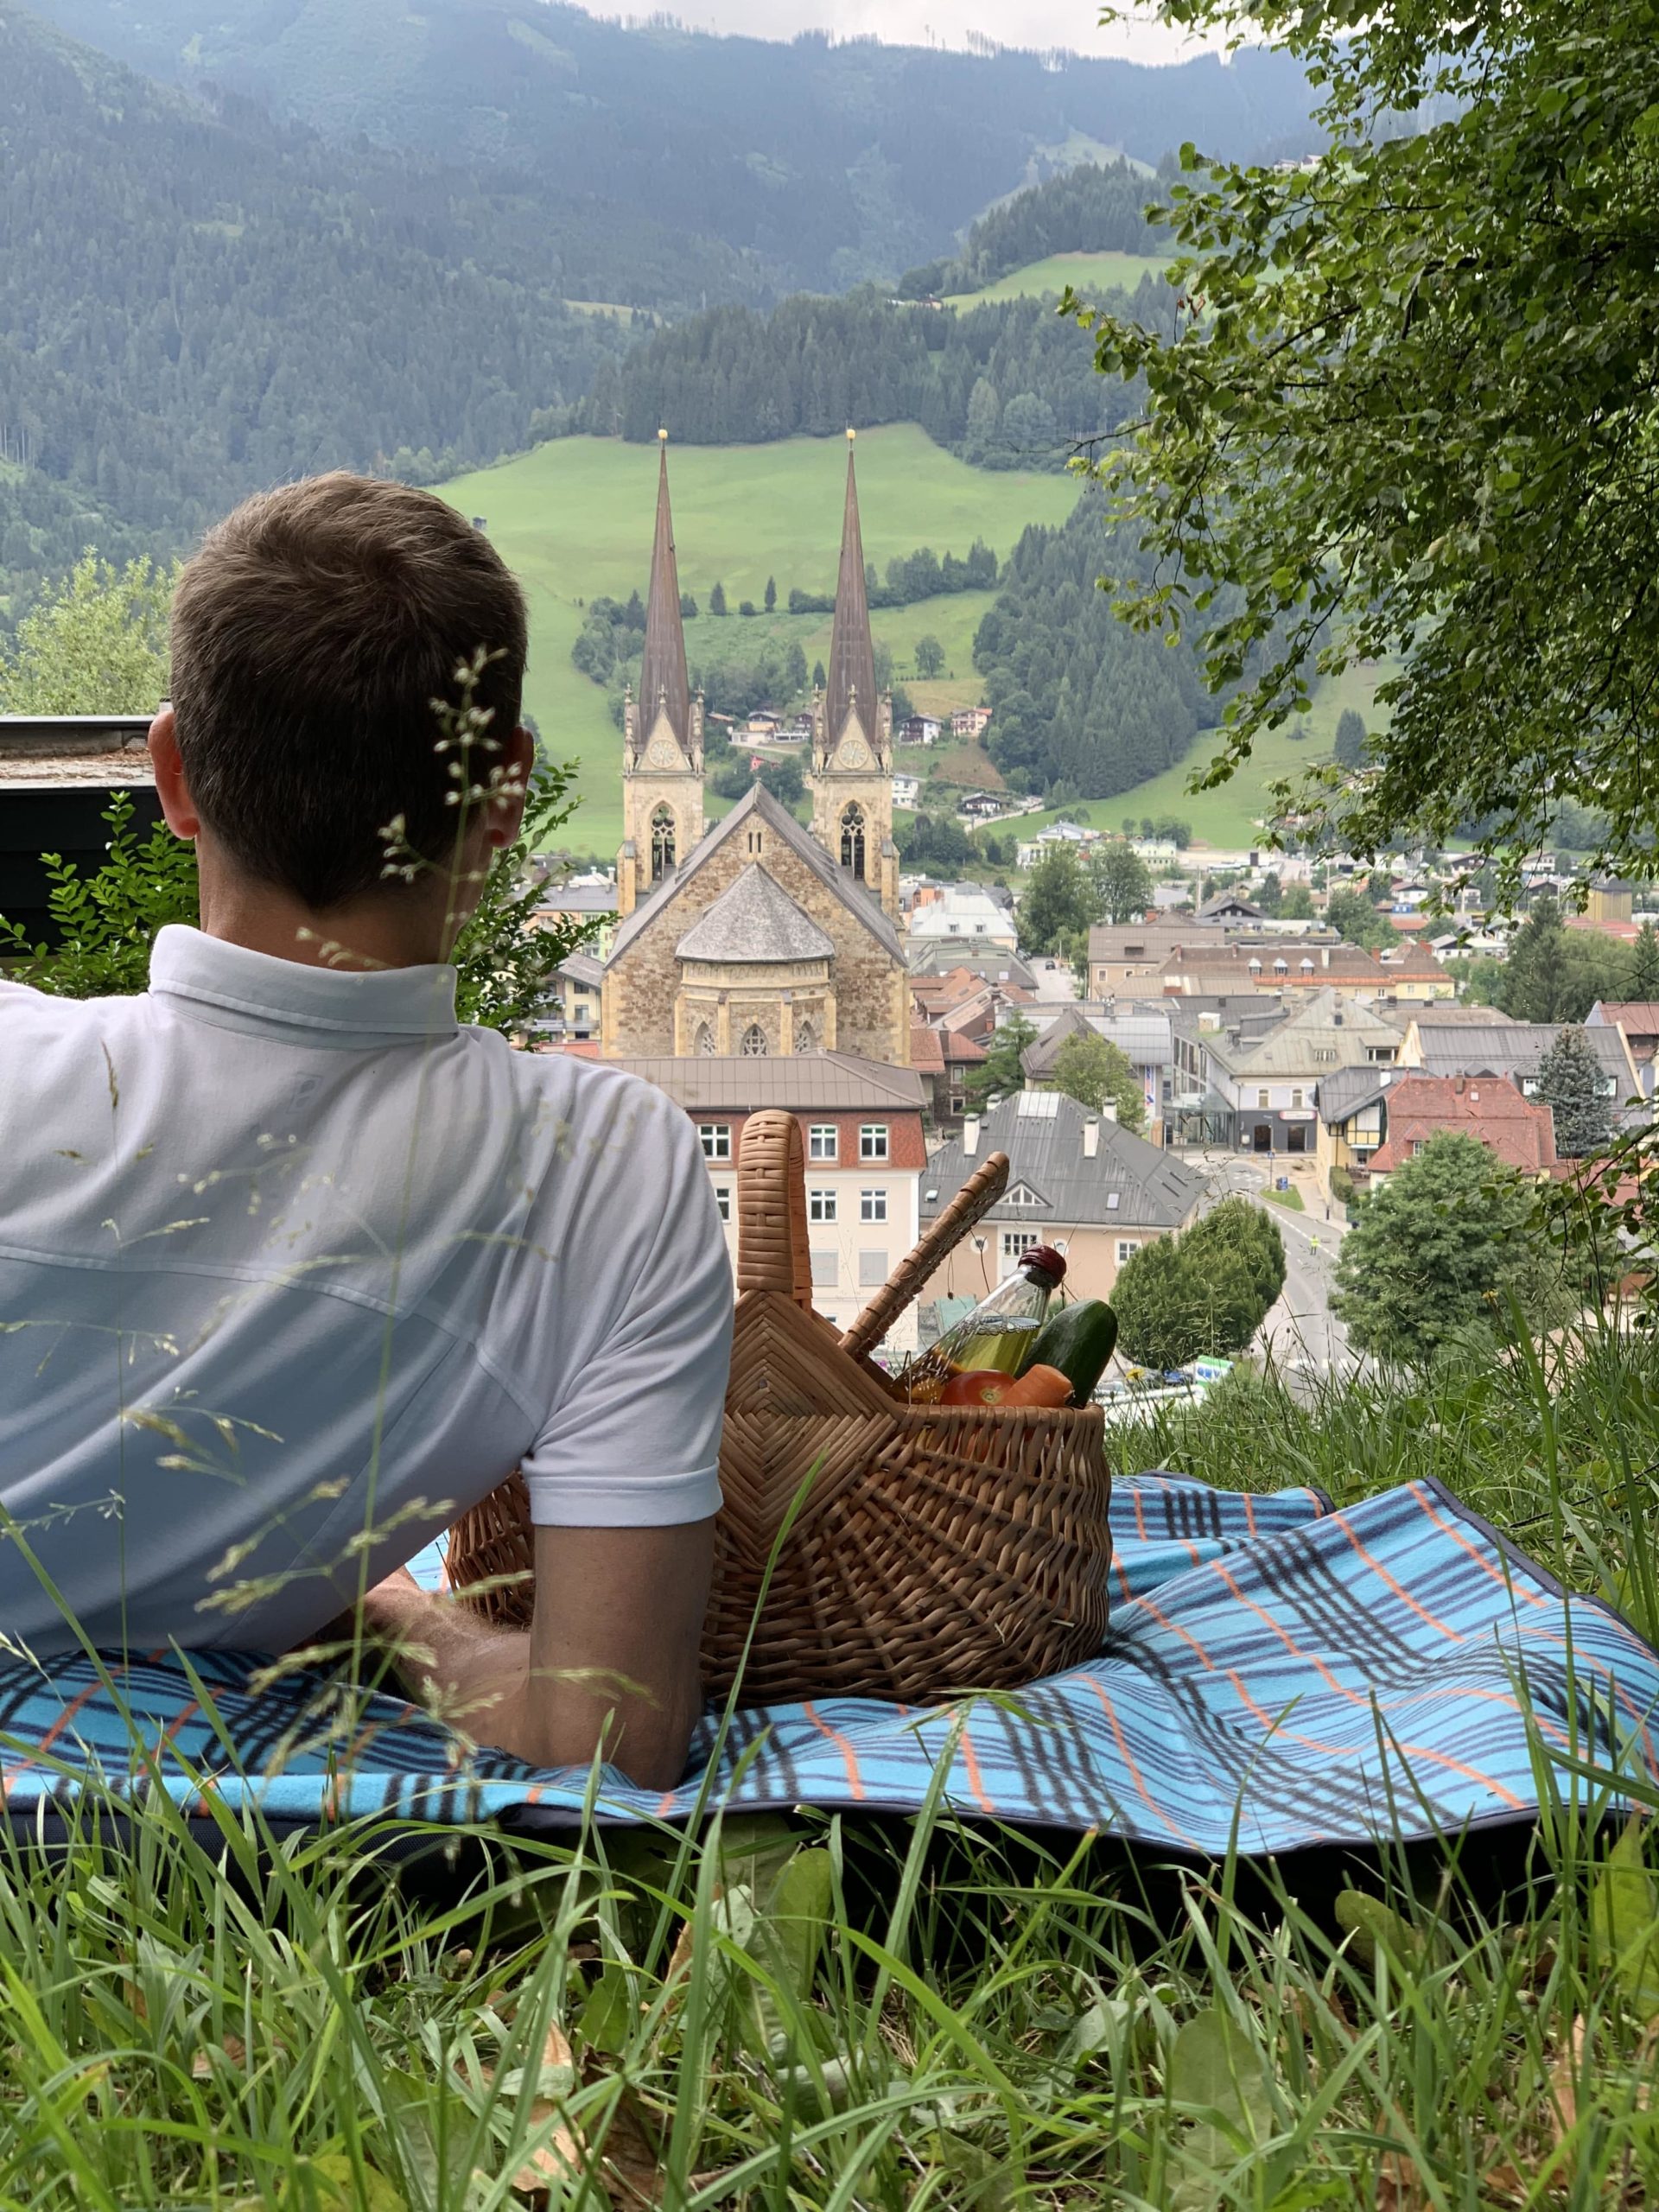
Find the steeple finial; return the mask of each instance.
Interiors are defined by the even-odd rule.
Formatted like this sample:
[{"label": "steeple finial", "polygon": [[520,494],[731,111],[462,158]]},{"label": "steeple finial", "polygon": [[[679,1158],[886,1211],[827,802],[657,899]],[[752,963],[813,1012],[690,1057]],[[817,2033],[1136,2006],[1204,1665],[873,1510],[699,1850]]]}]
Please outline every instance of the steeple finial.
[{"label": "steeple finial", "polygon": [[[825,696],[823,736],[826,753],[832,755],[855,702],[864,702],[866,715],[874,715],[877,693],[856,485],[853,429],[848,428],[848,468],[842,535]],[[874,736],[873,721],[867,734]]]},{"label": "steeple finial", "polygon": [[[667,429],[659,429],[659,480],[642,664],[638,695],[641,701],[665,711],[681,748],[690,752],[690,698],[666,463]],[[641,728],[639,742],[648,740],[650,730]]]}]

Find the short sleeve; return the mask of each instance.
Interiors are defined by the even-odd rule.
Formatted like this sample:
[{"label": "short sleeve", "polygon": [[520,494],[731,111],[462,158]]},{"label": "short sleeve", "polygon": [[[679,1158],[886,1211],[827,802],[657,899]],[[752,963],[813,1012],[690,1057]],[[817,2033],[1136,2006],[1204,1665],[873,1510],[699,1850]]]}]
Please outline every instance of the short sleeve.
[{"label": "short sleeve", "polygon": [[679,1110],[657,1097],[655,1111],[641,1117],[629,1169],[589,1217],[589,1234],[599,1234],[604,1205],[615,1206],[646,1231],[641,1239],[616,1238],[625,1254],[626,1284],[611,1318],[574,1372],[523,1463],[533,1522],[539,1526],[635,1527],[680,1525],[708,1518],[721,1506],[718,1456],[730,1359],[733,1295],[731,1268],[712,1187],[692,1124]]}]

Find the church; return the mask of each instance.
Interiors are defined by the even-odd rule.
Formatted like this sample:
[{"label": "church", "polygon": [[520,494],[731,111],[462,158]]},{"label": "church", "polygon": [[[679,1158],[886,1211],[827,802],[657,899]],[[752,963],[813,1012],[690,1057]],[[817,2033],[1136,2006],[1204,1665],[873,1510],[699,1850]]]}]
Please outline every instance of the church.
[{"label": "church", "polygon": [[601,1049],[606,1057],[783,1056],[833,1050],[905,1067],[909,1063],[910,987],[897,927],[898,863],[892,832],[891,701],[878,695],[850,432],[842,546],[826,681],[813,700],[808,784],[814,810],[809,831],[759,783],[713,828],[704,826],[703,702],[690,690],[664,435],[639,691],[625,702],[622,769],[625,836],[617,866],[619,921],[601,982]]}]

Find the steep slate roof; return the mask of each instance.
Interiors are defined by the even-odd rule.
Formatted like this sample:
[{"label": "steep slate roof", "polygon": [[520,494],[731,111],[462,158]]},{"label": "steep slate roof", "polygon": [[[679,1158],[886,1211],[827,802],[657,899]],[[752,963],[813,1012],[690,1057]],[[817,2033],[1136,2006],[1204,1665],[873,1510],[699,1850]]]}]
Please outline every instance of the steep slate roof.
[{"label": "steep slate roof", "polygon": [[639,733],[642,742],[647,740],[657,719],[659,700],[664,704],[676,736],[688,753],[690,747],[690,698],[666,466],[666,439],[661,443],[658,493],[639,690]]},{"label": "steep slate roof", "polygon": [[1411,1157],[1413,1147],[1446,1131],[1473,1137],[1510,1166],[1534,1172],[1552,1167],[1557,1160],[1552,1114],[1548,1106],[1527,1101],[1511,1082],[1503,1079],[1441,1078],[1408,1072],[1389,1088],[1387,1141],[1368,1162],[1372,1173],[1387,1173]]},{"label": "steep slate roof", "polygon": [[1337,1070],[1320,1077],[1317,1090],[1317,1108],[1319,1117],[1328,1128],[1337,1128],[1385,1093],[1402,1075],[1397,1066],[1356,1066]]},{"label": "steep slate roof", "polygon": [[675,949],[678,957],[709,962],[785,963],[828,959],[836,952],[833,941],[757,862],[752,862],[721,896],[708,907]]},{"label": "steep slate roof", "polygon": [[852,1054],[823,1051],[775,1057],[701,1056],[626,1058],[607,1063],[649,1080],[688,1111],[746,1113],[760,1109],[921,1112],[927,1096],[919,1074]]},{"label": "steep slate roof", "polygon": [[[1205,1179],[1173,1156],[1059,1092],[1020,1092],[1001,1100],[982,1119],[976,1152],[970,1158],[959,1137],[940,1149],[924,1178],[920,1215],[925,1223],[943,1209],[969,1174],[994,1151],[1007,1152],[1010,1161],[1009,1187],[1023,1182],[1046,1202],[1046,1217],[1057,1224],[1174,1229],[1185,1221],[1205,1191]],[[1032,1224],[1046,1218],[1043,1208],[1007,1205],[1006,1200],[989,1210],[986,1219]],[[1084,1128],[1089,1122],[1099,1122],[1098,1150],[1093,1160],[1084,1155]]]},{"label": "steep slate roof", "polygon": [[754,783],[725,817],[713,826],[672,875],[662,879],[617,930],[608,959],[613,962],[685,887],[719,848],[758,816],[766,827],[784,842],[898,963],[903,964],[903,953],[898,937],[877,899],[848,872],[840,868],[761,783]]},{"label": "steep slate roof", "polygon": [[873,740],[875,733],[877,693],[856,487],[853,442],[849,432],[843,528],[824,701],[825,750],[833,753],[855,700],[864,730]]}]

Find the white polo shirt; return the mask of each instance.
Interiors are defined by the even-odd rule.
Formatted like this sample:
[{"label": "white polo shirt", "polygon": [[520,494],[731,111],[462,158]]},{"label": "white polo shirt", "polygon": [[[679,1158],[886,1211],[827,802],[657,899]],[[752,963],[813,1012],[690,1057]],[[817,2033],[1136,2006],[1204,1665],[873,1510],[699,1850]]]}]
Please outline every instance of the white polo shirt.
[{"label": "white polo shirt", "polygon": [[659,1091],[603,1064],[512,1051],[499,1034],[457,1024],[453,968],[429,965],[369,975],[326,972],[168,926],[156,940],[147,995],[77,1003],[0,982],[0,1634],[44,1652],[73,1645],[66,1607],[99,1646],[284,1648],[316,1630],[354,1592],[364,1548],[373,1580],[405,1560],[522,1462],[537,1522],[546,1526],[639,1526],[691,1522],[718,1508],[717,1454],[729,1353],[731,1273],[694,1128]]}]

